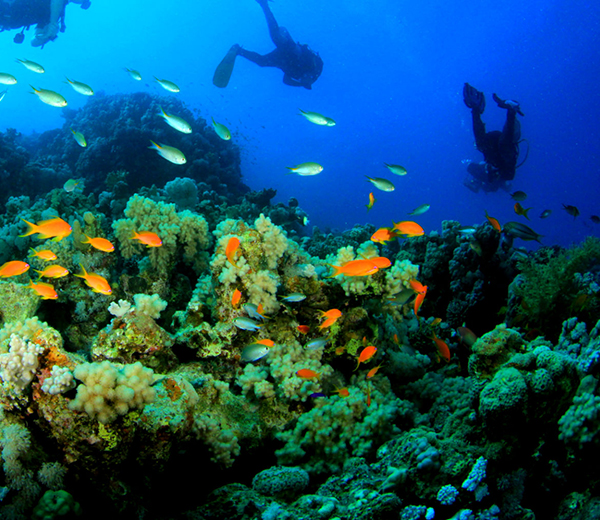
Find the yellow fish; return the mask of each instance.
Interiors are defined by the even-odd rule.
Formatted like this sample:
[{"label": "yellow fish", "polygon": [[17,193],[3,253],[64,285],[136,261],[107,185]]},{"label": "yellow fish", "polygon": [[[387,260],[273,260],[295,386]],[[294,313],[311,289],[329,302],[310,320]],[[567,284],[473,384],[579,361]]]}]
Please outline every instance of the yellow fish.
[{"label": "yellow fish", "polygon": [[76,81],[73,81],[66,77],[66,80],[71,86],[75,91],[83,95],[90,96],[94,95],[94,92],[92,88],[88,85],[84,83]]},{"label": "yellow fish", "polygon": [[29,60],[21,59],[17,59],[16,61],[22,64],[29,70],[36,73],[44,73],[45,71],[44,67],[37,63]]},{"label": "yellow fish", "polygon": [[75,140],[79,146],[83,147],[87,147],[87,143],[85,138],[83,134],[71,128],[70,129],[73,134]]},{"label": "yellow fish", "polygon": [[124,68],[125,71],[129,73],[129,74],[132,78],[133,79],[137,81],[141,81],[142,79],[142,77],[140,73],[136,70],[128,68]]},{"label": "yellow fish", "polygon": [[220,138],[224,140],[230,140],[231,138],[231,134],[228,128],[224,125],[215,121],[213,117],[212,119],[212,123],[215,130],[215,131]]},{"label": "yellow fish", "polygon": [[67,105],[67,101],[64,97],[56,92],[51,90],[41,89],[37,89],[30,85],[34,92],[33,93],[37,95],[42,102],[51,106],[58,107],[63,107]]},{"label": "yellow fish", "polygon": [[292,170],[288,173],[296,173],[301,176],[310,176],[319,174],[323,169],[321,165],[315,162],[306,162],[298,165],[294,167],[288,167],[289,170]]},{"label": "yellow fish", "polygon": [[299,109],[302,115],[309,121],[315,124],[322,126],[335,126],[336,122],[332,119],[321,114],[316,112],[306,111]]},{"label": "yellow fish", "polygon": [[181,165],[187,162],[185,157],[183,153],[177,148],[162,144],[158,144],[152,141],[151,142],[152,144],[149,148],[157,151],[159,155],[167,160],[171,163]]},{"label": "yellow fish", "polygon": [[17,79],[12,75],[7,73],[0,73],[0,84],[11,85],[13,85],[17,83]]},{"label": "yellow fish", "polygon": [[173,82],[169,81],[170,80],[160,79],[155,77],[155,80],[166,90],[171,92],[176,93],[180,92],[180,88]]},{"label": "yellow fish", "polygon": [[187,134],[191,133],[192,129],[190,124],[182,118],[171,114],[167,114],[161,107],[159,107],[161,112],[159,115],[166,121],[168,125],[180,132]]}]

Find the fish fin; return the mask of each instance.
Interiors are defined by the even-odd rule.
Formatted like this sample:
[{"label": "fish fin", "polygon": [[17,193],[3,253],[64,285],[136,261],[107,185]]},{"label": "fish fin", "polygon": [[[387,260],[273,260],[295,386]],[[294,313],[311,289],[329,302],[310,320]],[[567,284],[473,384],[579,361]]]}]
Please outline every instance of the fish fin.
[{"label": "fish fin", "polygon": [[341,273],[342,266],[336,266],[332,264],[326,264],[334,270],[334,273],[332,274],[327,276],[326,278],[329,278],[337,276]]},{"label": "fish fin", "polygon": [[24,237],[29,236],[36,233],[37,231],[36,232],[37,225],[27,221],[25,219],[21,218],[21,220],[25,222],[29,227],[28,231],[24,234],[23,235],[19,235],[19,237]]}]

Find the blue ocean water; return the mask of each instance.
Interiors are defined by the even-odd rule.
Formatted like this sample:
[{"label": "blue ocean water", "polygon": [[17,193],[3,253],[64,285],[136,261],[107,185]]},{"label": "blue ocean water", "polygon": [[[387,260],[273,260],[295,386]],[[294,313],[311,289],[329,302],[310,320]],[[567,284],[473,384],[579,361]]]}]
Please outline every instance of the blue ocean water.
[{"label": "blue ocean water", "polygon": [[[512,190],[524,190],[529,196],[522,206],[533,207],[529,225],[544,236],[543,243],[568,245],[600,230],[588,217],[598,213],[599,101],[597,94],[600,51],[600,5],[590,1],[424,2],[294,2],[283,0],[269,3],[276,18],[299,41],[318,51],[324,60],[323,74],[310,90],[283,85],[281,70],[260,68],[239,58],[227,89],[218,89],[210,82],[215,68],[233,42],[263,54],[273,49],[261,8],[253,0],[183,1],[171,7],[161,3],[96,1],[85,12],[73,3],[66,8],[66,31],[42,49],[30,47],[31,29],[22,45],[13,44],[14,31],[0,34],[0,70],[18,75],[19,81],[0,104],[0,130],[13,127],[24,134],[62,127],[61,110],[42,104],[30,92],[28,85],[60,91],[68,98],[70,108],[82,107],[86,100],[63,83],[65,74],[108,94],[141,90],[165,94],[152,76],[170,79],[182,87],[178,97],[209,120],[211,116],[229,125],[243,154],[243,181],[253,189],[277,188],[276,202],[296,197],[314,226],[345,229],[366,221],[378,227],[406,219],[409,211],[423,203],[431,204],[430,211],[417,219],[427,231],[441,228],[441,220],[454,219],[465,225],[483,222],[485,209],[501,222],[524,219],[514,214],[512,201],[506,192],[473,193],[462,185],[467,175],[462,161],[483,159],[474,146],[469,110],[462,104],[462,83],[468,82],[485,93],[488,105],[483,117],[488,130],[501,129],[506,114],[491,99],[492,93],[519,101],[525,116],[521,118],[523,136],[529,142],[530,154],[512,184]],[[286,175],[286,167],[313,160],[323,165],[325,170],[315,178]],[[300,109],[320,112],[336,120],[336,127],[318,127],[298,115]],[[365,180],[366,175],[391,179],[397,188],[393,193],[378,192]],[[42,77],[25,70],[13,59],[25,58],[42,63],[47,71]],[[400,163],[410,172],[404,178],[391,175],[382,163]],[[562,204],[577,205],[582,215],[575,219],[562,210]],[[122,68],[135,68],[143,74],[143,82],[134,82]],[[364,207],[372,190],[378,200],[369,214]],[[546,221],[537,218],[545,208],[554,211]]]}]

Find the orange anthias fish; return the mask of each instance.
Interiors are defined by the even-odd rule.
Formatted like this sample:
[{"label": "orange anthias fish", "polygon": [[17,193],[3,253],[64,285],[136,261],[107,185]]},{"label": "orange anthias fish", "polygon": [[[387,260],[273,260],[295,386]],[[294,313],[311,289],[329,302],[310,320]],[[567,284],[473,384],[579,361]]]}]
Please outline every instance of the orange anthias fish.
[{"label": "orange anthias fish", "polygon": [[383,365],[379,365],[379,366],[372,368],[366,375],[366,379],[370,379],[375,376],[378,371],[382,366]]},{"label": "orange anthias fish", "polygon": [[487,219],[494,229],[500,233],[502,230],[501,226],[498,220],[488,215],[487,210],[485,213]]},{"label": "orange anthias fish", "polygon": [[362,362],[366,362],[367,361],[373,357],[377,351],[376,347],[371,345],[364,348],[361,352],[357,358],[357,365],[354,371],[356,371],[359,367]]},{"label": "orange anthias fish", "polygon": [[26,287],[33,289],[35,293],[42,297],[42,299],[58,299],[58,296],[54,288],[51,284],[42,282],[36,283],[30,280],[30,284]]},{"label": "orange anthias fish", "polygon": [[16,260],[7,262],[0,267],[0,277],[5,278],[10,277],[17,276],[26,272],[30,267],[26,262]]},{"label": "orange anthias fish", "polygon": [[254,342],[254,344],[259,344],[270,348],[274,346],[275,344],[276,343],[272,340],[268,339],[264,338],[266,339],[261,339]]},{"label": "orange anthias fish", "polygon": [[143,244],[145,244],[148,248],[153,247],[158,247],[162,246],[162,241],[156,233],[152,232],[134,232],[134,234],[131,238],[131,240],[137,240]]},{"label": "orange anthias fish", "polygon": [[240,290],[239,289],[235,289],[232,295],[231,301],[231,305],[236,309],[240,301],[242,294]]},{"label": "orange anthias fish", "polygon": [[450,360],[450,351],[448,346],[444,341],[440,339],[436,336],[435,332],[433,332],[433,336],[431,338],[434,342],[436,345],[438,349],[438,351],[441,357],[448,361]]},{"label": "orange anthias fish", "polygon": [[347,387],[341,388],[337,388],[337,386],[334,392],[334,393],[338,393],[339,396],[345,398],[349,397],[350,394],[348,389]]},{"label": "orange anthias fish", "polygon": [[388,241],[395,240],[398,236],[391,228],[384,227],[379,229],[371,236],[370,240],[377,243],[384,244]]},{"label": "orange anthias fish", "polygon": [[528,209],[523,208],[521,204],[517,201],[514,205],[514,210],[517,215],[522,216],[529,220],[528,213],[532,208],[526,208]]},{"label": "orange anthias fish", "polygon": [[106,295],[109,295],[113,292],[108,282],[105,278],[100,275],[86,272],[85,268],[81,266],[83,272],[81,274],[77,274],[74,276],[84,279],[85,282],[92,290],[94,292]]},{"label": "orange anthias fish", "polygon": [[57,217],[52,219],[38,222],[37,225],[22,219],[29,227],[28,231],[19,237],[26,237],[36,233],[40,235],[38,238],[43,239],[53,238],[54,241],[60,241],[71,234],[72,230],[71,226],[61,218]]},{"label": "orange anthias fish", "polygon": [[372,262],[380,269],[386,268],[391,266],[391,262],[388,258],[384,257],[376,257],[368,259]]},{"label": "orange anthias fish", "polygon": [[31,248],[30,247],[31,253],[27,256],[34,257],[35,257],[45,261],[52,261],[57,259],[56,255],[53,251],[49,250],[44,250],[36,251],[35,249]]},{"label": "orange anthias fish", "polygon": [[421,294],[427,291],[427,287],[422,284],[422,283],[415,279],[409,281],[409,283],[411,287],[416,293]]},{"label": "orange anthias fish", "polygon": [[369,192],[369,202],[366,206],[368,211],[371,209],[376,201],[375,197],[374,196],[372,191],[370,194]]},{"label": "orange anthias fish", "polygon": [[48,278],[60,278],[68,275],[69,271],[65,268],[59,265],[53,265],[46,267],[43,271],[35,270],[39,274],[39,278],[45,277]]},{"label": "orange anthias fish", "polygon": [[416,317],[419,318],[418,314],[418,310],[419,310],[425,298],[427,290],[427,286],[423,286],[423,291],[418,293],[416,299],[415,297],[414,306],[414,312]]},{"label": "orange anthias fish", "polygon": [[297,329],[301,334],[306,334],[310,331],[310,327],[307,325],[299,325],[298,324]]},{"label": "orange anthias fish", "polygon": [[303,379],[310,379],[319,378],[320,374],[310,369],[301,369],[296,372],[297,376]]},{"label": "orange anthias fish", "polygon": [[365,276],[373,274],[380,269],[372,259],[358,259],[347,262],[341,266],[329,265],[334,269],[334,273],[328,276],[330,277],[334,277],[342,274],[346,276]]},{"label": "orange anthias fish", "polygon": [[406,237],[414,237],[424,235],[424,231],[422,227],[415,222],[411,221],[401,221],[403,222],[394,223],[393,229],[396,230],[398,235],[402,235]]},{"label": "orange anthias fish", "polygon": [[113,252],[115,248],[113,244],[109,240],[99,237],[91,238],[85,234],[86,240],[83,240],[82,243],[89,244],[94,248],[99,250],[103,252]]},{"label": "orange anthias fish", "polygon": [[228,242],[225,250],[225,254],[229,262],[235,267],[237,267],[235,260],[235,254],[238,249],[240,245],[240,240],[236,237],[231,237]]},{"label": "orange anthias fish", "polygon": [[331,309],[327,311],[321,311],[321,317],[326,319],[319,327],[319,329],[327,328],[331,326],[342,316],[342,312],[337,309]]}]

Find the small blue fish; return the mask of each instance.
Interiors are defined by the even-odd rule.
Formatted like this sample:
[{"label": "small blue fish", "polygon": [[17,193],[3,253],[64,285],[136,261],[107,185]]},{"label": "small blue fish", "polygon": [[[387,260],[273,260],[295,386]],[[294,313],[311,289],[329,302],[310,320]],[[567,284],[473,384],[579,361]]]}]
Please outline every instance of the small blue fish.
[{"label": "small blue fish", "polygon": [[248,304],[243,305],[242,309],[252,319],[261,321],[265,319],[266,318],[265,316],[261,314],[257,305],[250,303],[246,303]]},{"label": "small blue fish", "polygon": [[327,337],[320,337],[311,341],[307,344],[305,348],[307,349],[311,349],[312,350],[325,347],[325,346],[328,342],[329,341]]},{"label": "small blue fish", "polygon": [[262,358],[268,354],[269,350],[267,346],[260,344],[252,344],[247,346],[242,350],[241,355],[241,360],[245,362],[253,362],[258,360]]},{"label": "small blue fish", "polygon": [[255,331],[260,329],[261,325],[251,318],[240,317],[233,320],[233,324],[240,329],[250,331]]},{"label": "small blue fish", "polygon": [[282,300],[288,302],[293,303],[300,302],[306,299],[305,295],[301,293],[292,293],[282,298]]}]

